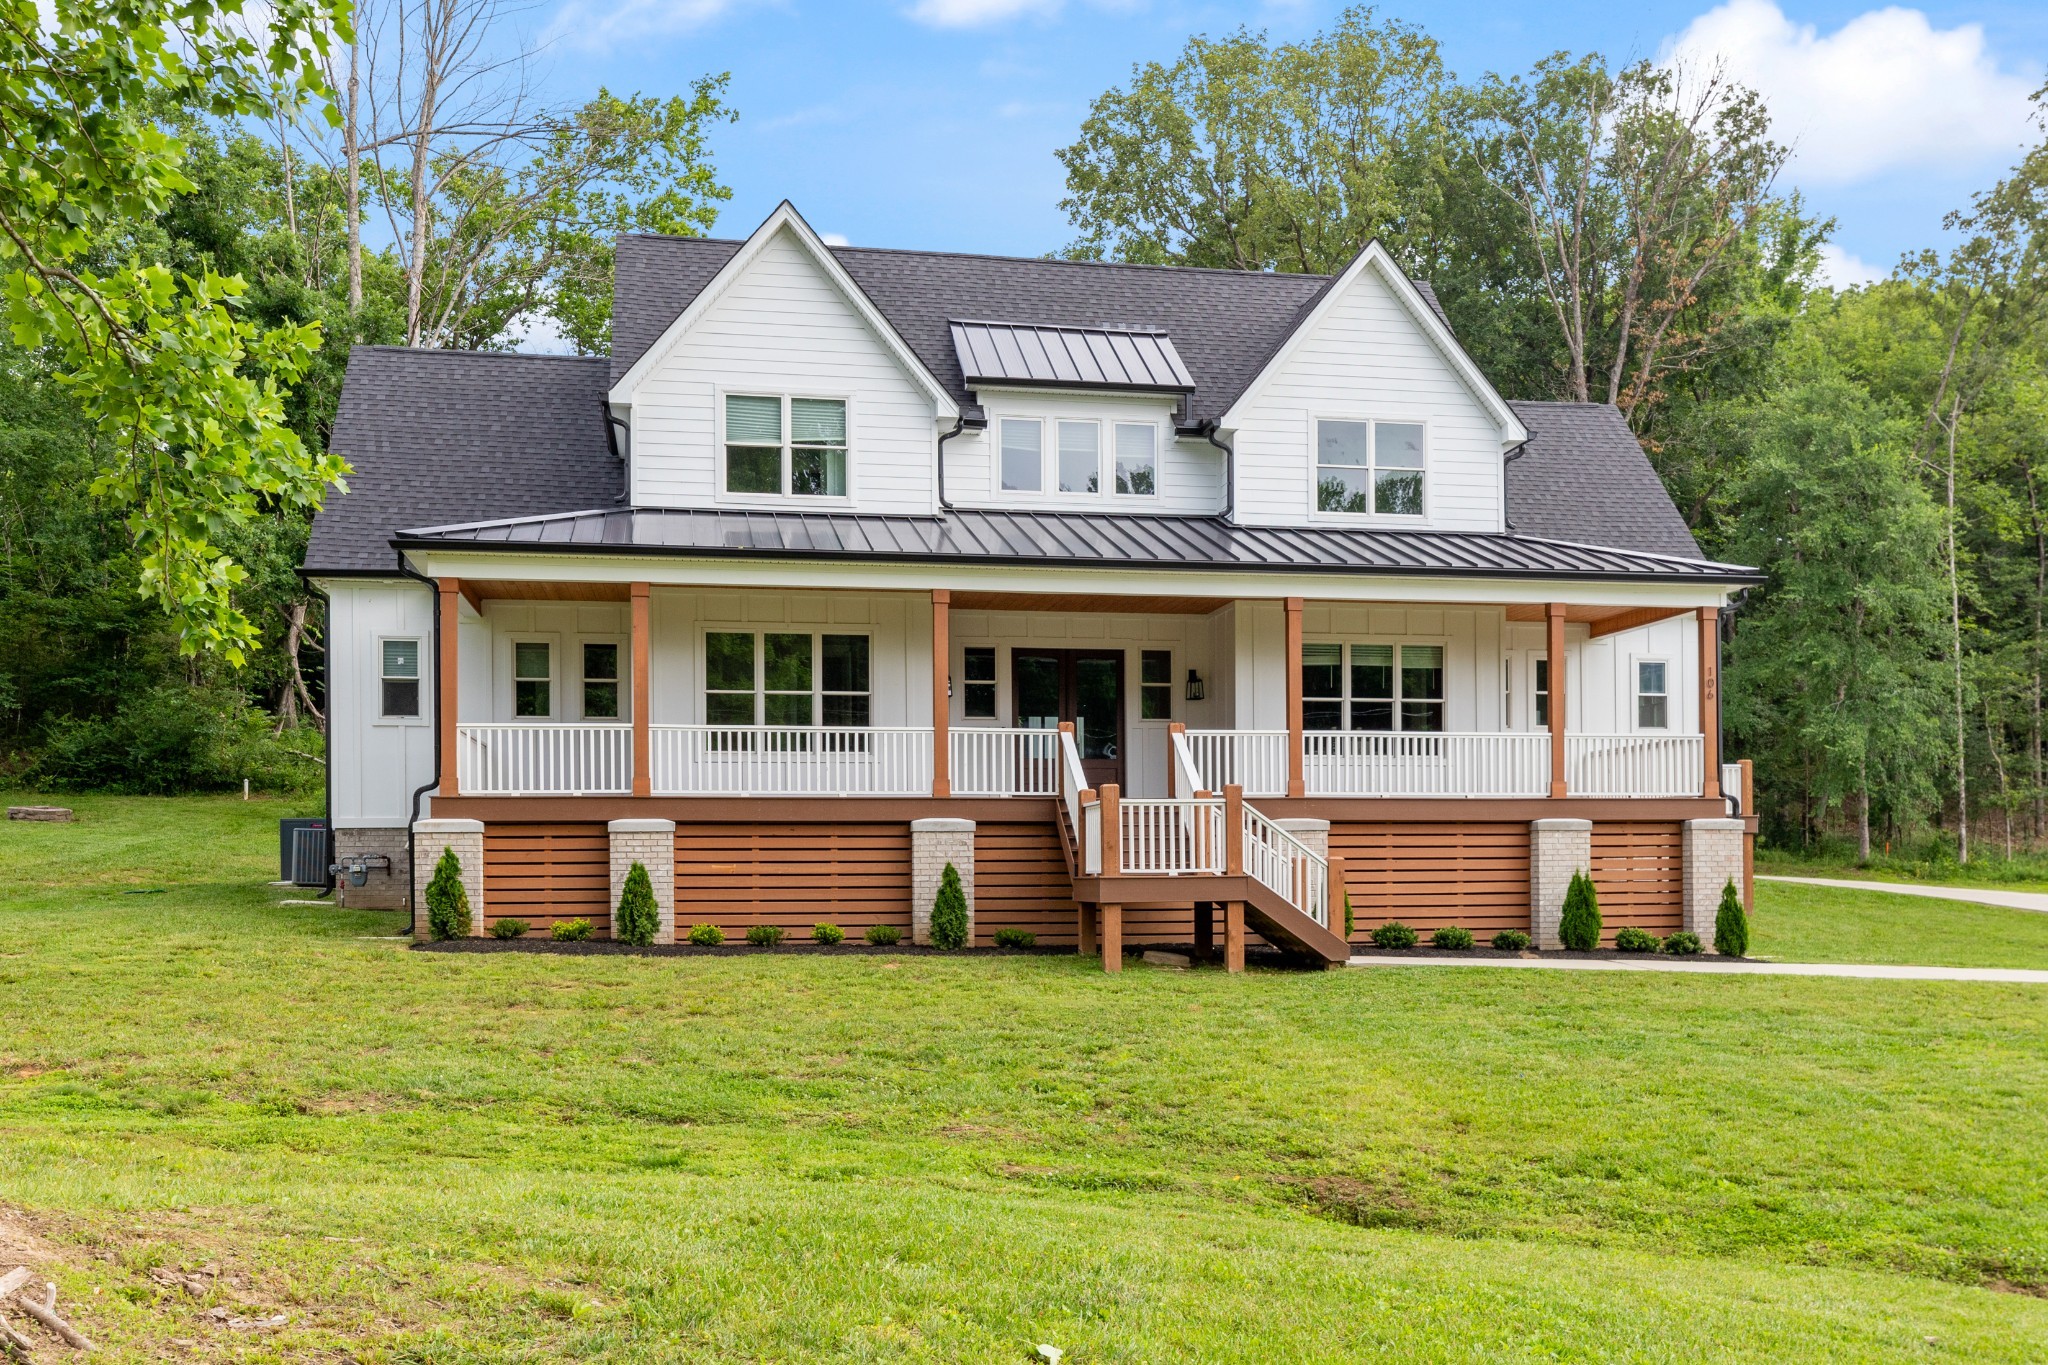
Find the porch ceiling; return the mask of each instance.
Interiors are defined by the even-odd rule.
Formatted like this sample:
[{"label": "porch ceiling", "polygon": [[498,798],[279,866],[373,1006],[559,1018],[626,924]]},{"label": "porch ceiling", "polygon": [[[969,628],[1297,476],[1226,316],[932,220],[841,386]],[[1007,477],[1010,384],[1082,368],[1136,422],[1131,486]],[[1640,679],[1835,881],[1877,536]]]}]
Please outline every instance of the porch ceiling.
[{"label": "porch ceiling", "polygon": [[1071,594],[1017,593],[984,591],[954,591],[950,602],[954,610],[1001,610],[1067,613],[1176,614],[1209,614],[1234,599],[1191,596],[1123,596],[1075,593]]}]

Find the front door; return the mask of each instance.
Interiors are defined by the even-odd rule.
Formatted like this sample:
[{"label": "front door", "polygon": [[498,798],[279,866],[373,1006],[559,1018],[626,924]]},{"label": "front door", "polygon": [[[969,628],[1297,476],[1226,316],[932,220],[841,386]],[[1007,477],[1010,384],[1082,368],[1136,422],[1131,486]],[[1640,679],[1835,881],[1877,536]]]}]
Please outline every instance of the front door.
[{"label": "front door", "polygon": [[1061,721],[1073,721],[1086,779],[1094,789],[1109,783],[1124,784],[1123,701],[1123,654],[1119,650],[1013,649],[1013,694],[1018,728],[1056,728]]}]

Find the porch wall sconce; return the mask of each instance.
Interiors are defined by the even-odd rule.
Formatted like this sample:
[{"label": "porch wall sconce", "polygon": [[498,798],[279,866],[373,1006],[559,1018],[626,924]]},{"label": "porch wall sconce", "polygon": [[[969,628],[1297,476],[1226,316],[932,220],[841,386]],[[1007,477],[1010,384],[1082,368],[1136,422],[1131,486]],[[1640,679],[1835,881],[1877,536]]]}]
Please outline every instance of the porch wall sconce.
[{"label": "porch wall sconce", "polygon": [[1199,701],[1205,699],[1205,685],[1195,669],[1190,669],[1188,673],[1185,692],[1185,699],[1189,701]]}]

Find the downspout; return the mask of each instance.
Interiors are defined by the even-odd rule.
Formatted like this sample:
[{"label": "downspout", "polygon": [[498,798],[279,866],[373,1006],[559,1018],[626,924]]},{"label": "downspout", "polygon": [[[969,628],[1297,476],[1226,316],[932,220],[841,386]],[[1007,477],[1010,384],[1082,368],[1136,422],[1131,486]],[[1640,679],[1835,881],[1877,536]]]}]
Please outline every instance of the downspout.
[{"label": "downspout", "polygon": [[329,646],[323,666],[323,692],[328,705],[328,721],[325,734],[326,760],[324,767],[324,813],[327,827],[329,856],[325,861],[325,884],[320,896],[331,896],[338,888],[334,813],[334,769],[332,707],[332,622],[331,599],[324,589],[307,578],[304,585],[319,598],[323,607],[323,623],[327,632]]},{"label": "downspout", "polygon": [[397,555],[400,575],[420,582],[428,587],[433,605],[432,656],[434,660],[434,722],[432,735],[433,773],[431,779],[414,790],[411,796],[407,830],[408,888],[408,908],[416,924],[418,912],[417,864],[414,827],[418,822],[422,797],[440,784],[441,728],[444,722],[440,700],[442,692],[439,677],[442,623],[440,606],[441,596],[438,585],[435,580],[410,569],[401,550]]},{"label": "downspout", "polygon": [[1526,438],[1504,454],[1502,462],[1503,481],[1502,486],[1502,518],[1504,529],[1511,532],[1516,529],[1508,513],[1507,465],[1525,455],[1526,447],[1533,438],[1533,434]]},{"label": "downspout", "polygon": [[1231,444],[1220,439],[1218,433],[1220,429],[1216,421],[1211,420],[1202,424],[1200,431],[1206,441],[1225,453],[1225,501],[1221,516],[1224,523],[1234,523],[1234,450]]},{"label": "downspout", "polygon": [[[632,490],[631,466],[629,457],[631,436],[630,425],[618,417],[612,410],[609,402],[605,401],[601,403],[605,417],[607,444],[611,454],[625,466],[622,479],[622,492],[613,501],[625,501],[630,498]],[[626,444],[622,447],[619,437],[621,430],[626,434]]]},{"label": "downspout", "polygon": [[944,449],[946,442],[962,433],[966,425],[966,418],[963,412],[956,420],[955,426],[949,431],[940,434],[937,440],[936,453],[936,481],[938,500],[942,512],[954,510],[946,494],[946,487],[944,457]]}]

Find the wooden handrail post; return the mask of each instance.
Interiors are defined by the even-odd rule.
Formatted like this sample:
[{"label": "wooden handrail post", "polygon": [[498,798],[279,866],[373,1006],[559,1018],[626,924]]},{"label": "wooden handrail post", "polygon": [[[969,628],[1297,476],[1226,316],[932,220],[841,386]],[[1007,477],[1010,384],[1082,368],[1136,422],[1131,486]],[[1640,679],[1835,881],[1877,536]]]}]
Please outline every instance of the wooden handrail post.
[{"label": "wooden handrail post", "polygon": [[1177,798],[1177,748],[1175,737],[1185,734],[1185,726],[1183,722],[1171,721],[1168,727],[1168,743],[1166,755],[1167,780],[1166,787],[1166,796],[1170,799]]},{"label": "wooden handrail post", "polygon": [[1226,904],[1224,958],[1226,970],[1232,973],[1242,973],[1245,969],[1245,946],[1244,901],[1232,900]]},{"label": "wooden handrail post", "polygon": [[1121,874],[1120,784],[1108,783],[1099,788],[1102,831],[1102,875],[1115,876]]},{"label": "wooden handrail post", "polygon": [[461,582],[458,578],[444,577],[437,581],[439,634],[437,668],[437,722],[439,729],[439,795],[451,797],[459,795],[458,759],[459,635],[459,612],[462,599]]},{"label": "wooden handrail post", "polygon": [[630,585],[632,768],[632,794],[636,797],[651,797],[650,583],[635,582]]},{"label": "wooden handrail post", "polygon": [[1224,787],[1224,803],[1225,876],[1242,876],[1244,871],[1243,829],[1243,791],[1241,785],[1229,784]]},{"label": "wooden handrail post", "polygon": [[1567,795],[1566,760],[1566,711],[1565,604],[1552,602],[1547,607],[1547,651],[1549,729],[1551,748],[1550,798],[1561,798]]},{"label": "wooden handrail post", "polygon": [[1287,796],[1300,797],[1305,794],[1305,775],[1302,658],[1303,632],[1303,598],[1289,597],[1284,600],[1285,614],[1286,705],[1289,750],[1287,760]]},{"label": "wooden handrail post", "polygon": [[1699,685],[1699,712],[1703,743],[1704,770],[1702,796],[1707,799],[1716,799],[1722,795],[1720,783],[1718,652],[1718,607],[1702,607],[1698,611]]},{"label": "wooden handrail post", "polygon": [[934,752],[932,795],[936,798],[950,797],[950,645],[949,632],[950,590],[934,588],[930,594],[933,614],[932,651],[932,701]]},{"label": "wooden handrail post", "polygon": [[1327,856],[1329,929],[1340,937],[1345,937],[1343,903],[1347,893],[1344,875],[1344,864],[1341,856],[1333,852]]},{"label": "wooden handrail post", "polygon": [[1113,973],[1120,972],[1122,964],[1122,905],[1115,903],[1103,903],[1098,908],[1102,962],[1105,972]]}]

